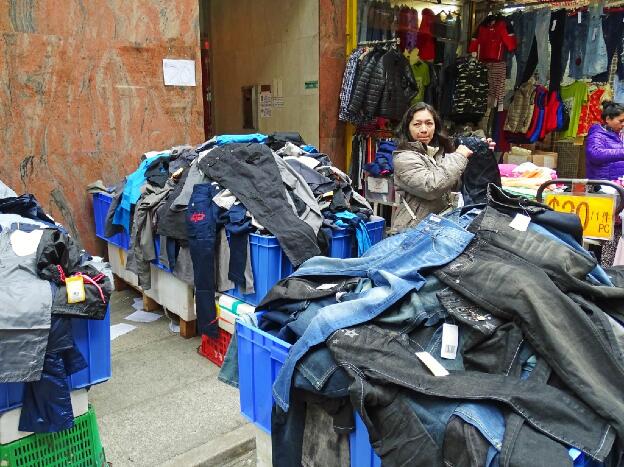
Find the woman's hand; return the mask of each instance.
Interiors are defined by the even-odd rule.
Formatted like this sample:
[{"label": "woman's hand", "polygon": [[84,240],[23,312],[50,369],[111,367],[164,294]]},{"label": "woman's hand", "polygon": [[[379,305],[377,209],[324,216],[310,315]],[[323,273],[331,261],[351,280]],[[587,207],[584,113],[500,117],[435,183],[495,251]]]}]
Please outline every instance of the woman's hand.
[{"label": "woman's hand", "polygon": [[488,143],[488,149],[493,152],[496,146],[496,142],[491,139],[493,138],[482,139],[487,143]]},{"label": "woman's hand", "polygon": [[473,153],[474,152],[464,145],[459,145],[461,146],[457,147],[456,152],[462,155],[467,158],[469,158]]}]

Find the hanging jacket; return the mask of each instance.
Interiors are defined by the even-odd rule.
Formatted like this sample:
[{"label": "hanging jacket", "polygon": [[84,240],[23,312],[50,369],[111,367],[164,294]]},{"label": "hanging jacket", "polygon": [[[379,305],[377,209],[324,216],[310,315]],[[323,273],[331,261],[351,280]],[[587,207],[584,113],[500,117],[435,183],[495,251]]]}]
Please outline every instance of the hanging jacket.
[{"label": "hanging jacket", "polygon": [[[57,315],[100,320],[104,319],[111,294],[113,290],[112,271],[109,264],[101,261],[97,261],[81,251],[79,247],[69,235],[54,229],[46,229],[43,234],[36,253],[36,261],[38,276],[42,279],[55,283],[58,288],[55,294],[52,309],[52,314]],[[77,303],[68,303],[67,291],[64,278],[81,273],[84,277],[85,300]]]},{"label": "hanging jacket", "polygon": [[517,43],[515,35],[509,32],[506,20],[497,17],[489,16],[479,26],[477,32],[476,37],[472,39],[468,49],[470,53],[477,52],[479,61],[488,62],[498,62],[503,60],[506,52],[512,52],[516,49]]},{"label": "hanging jacket", "polygon": [[444,154],[443,150],[438,150],[436,154],[432,156],[427,153],[427,149],[422,143],[414,142],[409,144],[413,150],[398,150],[393,155],[395,171],[394,182],[401,196],[401,204],[395,213],[392,222],[392,227],[400,231],[416,225],[430,213],[439,213],[450,207],[450,193],[453,187],[458,184],[460,178],[468,163],[468,159],[461,154],[457,153]]},{"label": "hanging jacket", "polygon": [[590,129],[586,141],[586,176],[588,179],[609,180],[615,180],[619,177],[624,176],[624,144],[621,139],[619,134],[610,130],[606,129],[601,125],[595,124]]},{"label": "hanging jacket", "polygon": [[507,119],[505,125],[504,130],[513,133],[526,133],[530,126],[534,107],[536,89],[534,79],[530,78],[527,82],[522,84],[514,93],[513,98],[509,107]]},{"label": "hanging jacket", "polygon": [[383,83],[383,80],[377,80],[371,84],[371,76],[378,62],[384,54],[383,49],[377,48],[366,54],[359,65],[357,70],[351,98],[349,102],[348,110],[351,115],[361,115],[364,111],[364,105],[368,98],[375,99],[375,96],[381,96]]},{"label": "hanging jacket", "polygon": [[451,119],[458,123],[471,121],[476,122],[480,120],[487,110],[488,92],[489,87],[487,78],[488,72],[487,67],[483,64],[474,59],[458,60],[456,67],[456,73],[455,88],[453,92],[453,99]]},{"label": "hanging jacket", "polygon": [[426,8],[422,10],[421,23],[418,32],[416,43],[419,50],[418,53],[420,58],[425,61],[431,61],[435,58],[436,46],[436,42],[434,34],[435,14],[431,9]]},{"label": "hanging jacket", "polygon": [[408,60],[396,48],[391,48],[382,58],[379,62],[374,77],[370,80],[376,82],[379,75],[384,83],[382,92],[377,108],[367,107],[367,110],[370,115],[379,116],[393,120],[399,121],[407,109],[411,100],[418,93],[418,86],[414,77]]}]

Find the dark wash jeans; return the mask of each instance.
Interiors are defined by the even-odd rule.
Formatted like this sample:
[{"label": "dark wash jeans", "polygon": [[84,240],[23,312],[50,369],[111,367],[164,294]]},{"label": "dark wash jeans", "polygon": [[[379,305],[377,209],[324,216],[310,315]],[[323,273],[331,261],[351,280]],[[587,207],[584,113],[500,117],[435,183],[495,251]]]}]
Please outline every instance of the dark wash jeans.
[{"label": "dark wash jeans", "polygon": [[418,417],[410,408],[407,395],[413,392],[439,398],[496,402],[522,416],[525,421],[541,433],[567,445],[574,446],[599,460],[604,459],[611,449],[615,436],[614,431],[586,405],[557,388],[528,380],[501,375],[471,372],[454,372],[444,377],[436,377],[415,358],[414,353],[420,350],[405,333],[395,332],[370,323],[334,332],[328,341],[328,345],[337,362],[347,370],[354,380],[350,388],[350,395],[353,406],[360,414],[368,429],[373,446],[385,465],[436,466],[441,464],[441,453]]},{"label": "dark wash jeans", "polygon": [[196,310],[199,333],[214,337],[218,336],[218,327],[215,302],[215,262],[214,258],[217,224],[221,209],[212,201],[214,196],[221,190],[217,185],[209,184],[196,184],[193,190],[186,214],[189,247],[193,264],[195,291]]},{"label": "dark wash jeans", "polygon": [[[624,366],[616,358],[611,345],[584,310],[563,291],[571,292],[583,288],[583,295],[593,292],[598,295],[622,295],[624,288],[591,286],[582,280],[596,265],[590,259],[563,246],[531,232],[518,232],[507,226],[512,218],[486,207],[476,238],[466,251],[453,262],[437,271],[437,277],[470,300],[503,319],[513,319],[521,328],[526,338],[540,356],[544,357],[564,383],[581,399],[612,424],[621,436],[624,432],[624,402],[618,397],[624,384]],[[473,229],[479,218],[470,225]]]},{"label": "dark wash jeans", "polygon": [[195,184],[186,213],[186,220],[189,248],[193,264],[196,308],[199,332],[213,337],[217,337],[218,329],[216,317],[215,294],[215,252],[218,228],[224,226],[230,234],[230,242],[232,251],[239,254],[231,254],[229,266],[229,278],[237,284],[245,284],[244,273],[245,269],[248,234],[250,227],[250,221],[245,218],[245,209],[239,205],[226,211],[213,202],[213,197],[222,190],[217,184]]},{"label": "dark wash jeans", "polygon": [[283,182],[272,152],[265,144],[231,144],[214,149],[199,161],[199,168],[209,177],[231,191],[264,227],[277,237],[282,248],[294,266],[298,266],[306,260],[321,253],[314,230],[295,214],[287,198]]}]

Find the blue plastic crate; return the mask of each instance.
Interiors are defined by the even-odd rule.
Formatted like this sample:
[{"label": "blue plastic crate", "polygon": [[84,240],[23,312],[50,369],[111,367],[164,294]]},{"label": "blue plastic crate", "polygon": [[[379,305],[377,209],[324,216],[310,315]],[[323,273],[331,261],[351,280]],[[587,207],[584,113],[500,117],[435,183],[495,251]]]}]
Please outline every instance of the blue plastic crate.
[{"label": "blue plastic crate", "polygon": [[350,448],[351,466],[356,467],[364,466],[365,467],[381,467],[381,460],[374,451],[370,443],[367,429],[358,413],[355,413],[355,429],[350,435]]},{"label": "blue plastic crate", "polygon": [[[258,305],[271,288],[280,280],[291,274],[294,269],[290,261],[282,250],[276,237],[256,234],[250,234],[249,238],[252,270],[254,277],[254,294],[243,294],[236,288],[230,290],[226,293],[254,306]],[[330,247],[330,257],[337,258],[348,258],[352,256],[354,236],[348,229],[332,230],[332,239]],[[383,237],[385,222],[383,218],[375,218],[366,224],[372,244],[378,243]]]},{"label": "blue plastic crate", "polygon": [[[88,364],[87,368],[70,376],[70,386],[72,390],[82,388],[109,380],[112,374],[111,365],[110,322],[110,311],[107,312],[103,320],[72,319],[72,327],[74,340],[78,348]],[[23,383],[1,383],[0,388],[0,412],[2,412],[21,406],[23,398]]]},{"label": "blue plastic crate", "polygon": [[109,237],[105,236],[106,217],[112,202],[112,196],[102,193],[95,193],[93,196],[93,206],[95,225],[96,236],[125,250],[129,250],[130,240],[129,234],[124,231]]},{"label": "blue plastic crate", "polygon": [[250,234],[249,239],[251,263],[254,279],[254,287],[255,293],[251,294],[243,294],[236,288],[230,290],[226,293],[256,307],[271,288],[280,280],[288,276],[293,272],[293,268],[292,264],[282,250],[276,237],[256,234]]},{"label": "blue plastic crate", "polygon": [[[273,403],[272,386],[288,354],[291,345],[259,329],[251,327],[238,321],[236,325],[238,350],[240,405],[242,415],[257,426],[270,434],[271,430],[271,412]],[[357,413],[355,428],[350,437],[351,467],[381,467],[381,462],[379,458],[374,452],[370,444],[367,430]]]}]

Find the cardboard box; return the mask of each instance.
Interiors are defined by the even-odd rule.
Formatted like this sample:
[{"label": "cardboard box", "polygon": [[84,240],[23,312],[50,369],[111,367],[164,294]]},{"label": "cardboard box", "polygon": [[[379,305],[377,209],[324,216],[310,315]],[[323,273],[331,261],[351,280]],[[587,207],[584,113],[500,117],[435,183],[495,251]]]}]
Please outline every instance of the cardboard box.
[{"label": "cardboard box", "polygon": [[525,162],[532,162],[532,156],[530,155],[521,155],[509,153],[505,153],[503,157],[503,160],[505,164],[514,164],[519,165]]},{"label": "cardboard box", "polygon": [[551,168],[552,169],[557,169],[557,164],[558,154],[555,152],[541,151],[537,150],[532,154],[533,163],[538,166]]}]

